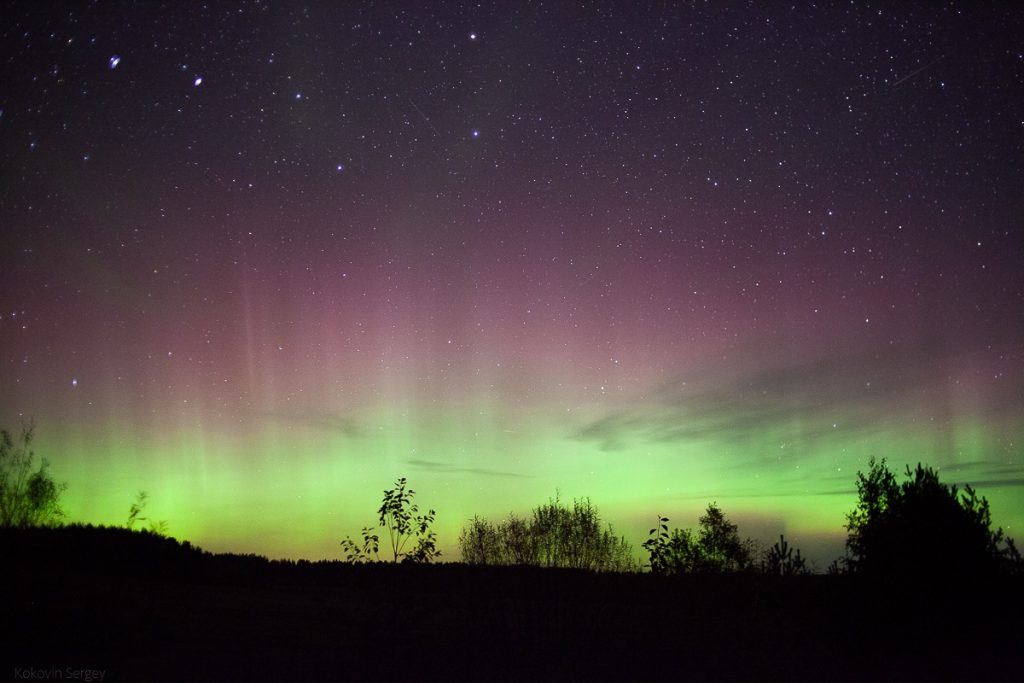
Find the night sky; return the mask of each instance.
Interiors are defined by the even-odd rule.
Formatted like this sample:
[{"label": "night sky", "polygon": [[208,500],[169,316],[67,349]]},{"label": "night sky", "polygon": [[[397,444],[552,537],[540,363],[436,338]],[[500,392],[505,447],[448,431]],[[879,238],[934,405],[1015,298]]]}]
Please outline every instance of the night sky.
[{"label": "night sky", "polygon": [[68,484],[64,507],[73,521],[123,524],[136,490],[149,491],[151,517],[168,520],[170,533],[210,549],[318,559],[340,557],[339,540],[374,522],[382,489],[406,475],[424,507],[434,507],[444,558],[457,559],[457,534],[469,517],[523,514],[559,491],[563,500],[586,496],[638,547],[657,513],[688,527],[715,500],[743,533],[768,542],[783,532],[823,567],[842,551],[844,513],[853,507],[855,473],[873,456],[937,466],[944,481],[974,484],[992,503],[994,522],[1019,537],[1024,524],[1024,17],[1012,4],[854,3],[795,8],[779,3],[416,3],[171,3],[29,3],[5,8],[0,54],[0,425],[35,418],[38,452]]}]

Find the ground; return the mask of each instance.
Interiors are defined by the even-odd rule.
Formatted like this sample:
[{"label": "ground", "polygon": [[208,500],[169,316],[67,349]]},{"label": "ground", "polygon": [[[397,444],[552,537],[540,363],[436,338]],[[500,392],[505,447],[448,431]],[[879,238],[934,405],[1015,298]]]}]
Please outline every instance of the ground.
[{"label": "ground", "polygon": [[1024,634],[1020,617],[1024,599],[1019,579],[994,580],[978,586],[867,584],[849,577],[815,576],[784,579],[759,576],[657,577],[646,574],[602,575],[574,571],[472,567],[455,564],[431,566],[348,566],[336,563],[272,563],[256,557],[212,555],[156,537],[113,530],[85,530],[73,536],[41,533],[0,535],[10,572],[5,599],[3,674],[14,679],[58,670],[63,680],[102,671],[104,681],[191,680],[604,680],[615,679],[902,680],[1003,679],[1018,675],[1016,653]]}]

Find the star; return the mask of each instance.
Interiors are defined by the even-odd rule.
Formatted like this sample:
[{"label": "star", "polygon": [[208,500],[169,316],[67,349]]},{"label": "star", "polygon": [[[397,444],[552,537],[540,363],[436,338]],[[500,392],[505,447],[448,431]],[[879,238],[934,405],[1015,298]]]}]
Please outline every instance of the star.
[{"label": "star", "polygon": [[[844,520],[830,497],[836,457],[844,474],[865,464],[862,435],[924,461],[952,424],[969,423],[978,448],[1005,454],[1024,437],[1024,417],[997,409],[1012,383],[1024,383],[1024,332],[1007,321],[1019,307],[1018,223],[1008,183],[1020,165],[1008,140],[1024,129],[1024,116],[993,116],[999,99],[986,84],[1012,81],[1024,60],[1009,21],[984,27],[994,55],[974,81],[977,47],[943,9],[851,12],[821,7],[721,19],[713,8],[581,18],[570,12],[495,12],[437,3],[429,17],[392,17],[385,26],[355,3],[312,3],[268,20],[260,11],[198,16],[188,3],[168,3],[158,16],[135,4],[76,23],[52,3],[17,3],[10,24],[20,26],[8,63],[17,80],[0,101],[0,152],[11,172],[0,185],[0,240],[18,267],[0,268],[0,361],[0,420],[35,414],[51,446],[72,449],[80,433],[140,444],[152,490],[174,489],[169,476],[239,475],[268,509],[234,550],[321,555],[327,547],[315,529],[292,533],[282,521],[335,513],[336,536],[360,529],[366,514],[330,509],[330,486],[309,457],[292,460],[297,482],[318,501],[295,509],[270,471],[250,472],[248,451],[287,456],[289,434],[330,449],[378,449],[388,457],[361,459],[346,494],[383,488],[413,442],[423,458],[537,476],[498,491],[500,480],[442,468],[428,476],[495,494],[444,501],[424,493],[423,503],[489,518],[533,507],[572,476],[577,458],[603,459],[591,494],[614,493],[617,525],[660,501],[663,484],[710,496],[748,490],[758,473],[776,475],[775,454],[806,473],[785,501],[808,532],[832,534]],[[88,443],[89,466],[54,469],[78,499],[118,471],[123,455]],[[700,51],[728,56],[738,40],[759,41],[759,63],[701,59],[679,27],[709,23]],[[858,54],[824,50],[812,69],[792,68],[820,38],[822,24],[839,27]],[[232,491],[211,485],[202,541],[234,532],[217,521],[237,502]],[[175,469],[148,466],[174,454],[166,442],[196,450]],[[437,543],[455,550],[459,518],[448,517]],[[937,28],[939,40],[899,29],[919,19]],[[377,441],[344,444],[352,420]],[[1024,493],[1014,509],[998,523],[1024,525]],[[73,369],[101,379],[79,395]],[[98,416],[118,427],[98,435],[86,426]],[[950,408],[944,398],[969,383],[969,397]],[[475,22],[502,30],[484,46]],[[171,495],[169,518],[192,514]],[[652,468],[652,477],[634,477],[636,457]],[[768,496],[764,514],[789,523]],[[972,17],[975,29],[1007,12]],[[518,431],[512,456],[502,428]],[[693,415],[711,427],[678,428]],[[873,40],[895,31],[905,42]],[[949,373],[950,357],[969,371]],[[957,460],[940,448],[938,465]]]}]

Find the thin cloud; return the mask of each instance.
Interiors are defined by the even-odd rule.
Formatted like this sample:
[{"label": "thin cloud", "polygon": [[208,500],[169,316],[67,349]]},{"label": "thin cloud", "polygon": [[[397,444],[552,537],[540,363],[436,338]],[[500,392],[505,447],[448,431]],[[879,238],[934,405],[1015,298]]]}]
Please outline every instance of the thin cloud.
[{"label": "thin cloud", "polygon": [[253,411],[253,415],[260,418],[296,423],[309,427],[354,438],[365,436],[367,431],[355,420],[335,413],[323,412],[261,412]]},{"label": "thin cloud", "polygon": [[578,429],[572,438],[597,442],[602,450],[620,450],[632,443],[675,443],[711,440],[729,443],[744,442],[769,432],[773,439],[801,444],[827,437],[841,429],[845,438],[867,436],[892,426],[896,421],[916,411],[927,410],[938,414],[942,425],[950,413],[945,385],[947,360],[942,349],[934,344],[899,348],[888,347],[871,353],[852,354],[737,373],[733,368],[712,370],[688,379],[680,377],[657,388],[649,397],[614,411]]},{"label": "thin cloud", "polygon": [[528,476],[523,474],[484,468],[465,467],[445,462],[421,459],[411,459],[406,461],[406,464],[420,471],[427,471],[437,473],[465,473],[485,476],[498,477],[521,478],[528,478]]}]

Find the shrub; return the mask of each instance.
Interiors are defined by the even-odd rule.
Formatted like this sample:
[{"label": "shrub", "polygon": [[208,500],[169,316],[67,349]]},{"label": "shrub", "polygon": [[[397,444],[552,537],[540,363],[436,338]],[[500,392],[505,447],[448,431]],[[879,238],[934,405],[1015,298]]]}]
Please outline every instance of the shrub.
[{"label": "shrub", "polygon": [[464,528],[460,536],[459,543],[463,559],[465,563],[482,565],[491,564],[496,564],[501,550],[498,532],[494,525],[478,516],[474,516],[468,527]]},{"label": "shrub", "polygon": [[596,571],[630,571],[636,568],[631,548],[624,538],[615,535],[610,525],[602,526],[598,510],[588,499],[575,500],[571,508],[562,503],[556,498],[534,509],[528,521],[513,515],[507,520],[496,525],[475,516],[462,532],[459,542],[464,561],[471,564],[500,565],[518,565],[586,569]]}]

